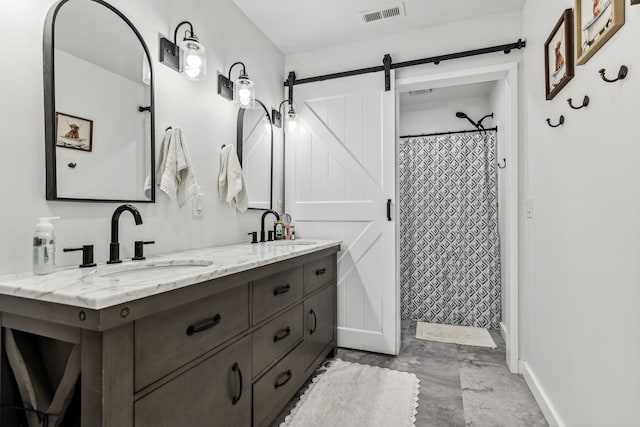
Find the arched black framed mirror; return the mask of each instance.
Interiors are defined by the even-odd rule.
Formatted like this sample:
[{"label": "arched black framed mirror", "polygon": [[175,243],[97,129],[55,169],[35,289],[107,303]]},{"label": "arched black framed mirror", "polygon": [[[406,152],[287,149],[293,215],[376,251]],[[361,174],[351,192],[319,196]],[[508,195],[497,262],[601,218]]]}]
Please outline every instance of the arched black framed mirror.
[{"label": "arched black framed mirror", "polygon": [[45,135],[46,149],[46,200],[117,202],[155,202],[154,90],[151,57],[142,36],[129,19],[111,5],[101,0],[61,0],[51,8],[45,22],[43,43],[44,53]]},{"label": "arched black framed mirror", "polygon": [[243,169],[249,200],[249,209],[263,210],[268,209],[273,209],[273,172],[274,132],[270,114],[264,103],[256,98],[256,107],[251,109],[239,109],[237,120],[237,142],[236,146],[238,157]]}]

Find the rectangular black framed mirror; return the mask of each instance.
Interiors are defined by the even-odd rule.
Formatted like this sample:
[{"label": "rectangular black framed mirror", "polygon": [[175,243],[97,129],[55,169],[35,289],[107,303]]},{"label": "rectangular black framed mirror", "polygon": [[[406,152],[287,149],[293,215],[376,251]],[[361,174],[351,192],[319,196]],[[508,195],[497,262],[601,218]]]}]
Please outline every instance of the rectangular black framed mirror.
[{"label": "rectangular black framed mirror", "polygon": [[46,181],[46,200],[98,202],[155,202],[154,90],[151,57],[142,36],[130,20],[114,7],[101,0],[60,0],[51,7],[45,23],[43,42],[44,66]]}]

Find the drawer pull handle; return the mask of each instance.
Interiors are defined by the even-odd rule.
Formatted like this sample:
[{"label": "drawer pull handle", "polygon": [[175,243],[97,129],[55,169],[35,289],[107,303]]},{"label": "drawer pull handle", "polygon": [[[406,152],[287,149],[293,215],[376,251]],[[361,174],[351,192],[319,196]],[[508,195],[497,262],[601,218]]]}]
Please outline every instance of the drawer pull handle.
[{"label": "drawer pull handle", "polygon": [[191,325],[187,328],[186,333],[188,336],[192,336],[193,334],[205,331],[217,325],[221,322],[221,314],[216,314],[213,318],[202,321],[194,325]]},{"label": "drawer pull handle", "polygon": [[291,331],[290,327],[286,327],[286,329],[284,329],[278,332],[273,338],[274,343],[284,339],[290,335]]},{"label": "drawer pull handle", "polygon": [[310,328],[309,333],[311,335],[315,333],[317,329],[317,316],[314,310],[312,308],[309,313],[309,314],[313,315],[314,320],[313,324],[313,328]]},{"label": "drawer pull handle", "polygon": [[283,294],[284,294],[290,291],[291,287],[288,283],[287,285],[280,287],[276,288],[273,292],[273,295],[276,296]]},{"label": "drawer pull handle", "polygon": [[237,396],[232,396],[232,404],[235,405],[239,402],[242,396],[243,388],[243,379],[241,370],[237,362],[232,367],[232,372],[237,372],[239,380],[240,387],[239,388],[239,392]]},{"label": "drawer pull handle", "polygon": [[327,269],[326,268],[322,268],[315,271],[316,275],[321,275],[325,274]]},{"label": "drawer pull handle", "polygon": [[[287,371],[279,376],[274,383],[274,388],[277,389],[283,386],[289,382],[292,377],[292,373],[291,370],[287,370]],[[279,380],[283,377],[287,377],[281,381]]]}]

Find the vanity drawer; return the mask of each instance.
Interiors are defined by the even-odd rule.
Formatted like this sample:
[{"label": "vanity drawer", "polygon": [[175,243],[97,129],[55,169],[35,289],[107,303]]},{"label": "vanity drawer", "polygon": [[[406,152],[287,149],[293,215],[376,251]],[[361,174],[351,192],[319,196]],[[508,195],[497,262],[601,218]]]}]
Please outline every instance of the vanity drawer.
[{"label": "vanity drawer", "polygon": [[334,278],[335,272],[335,255],[331,255],[329,256],[317,259],[304,264],[304,290],[306,295],[328,283]]},{"label": "vanity drawer", "polygon": [[135,322],[135,390],[140,390],[160,378],[245,330],[249,328],[249,292],[248,285],[243,285],[224,292],[139,320]]},{"label": "vanity drawer", "polygon": [[253,333],[253,370],[254,374],[258,374],[266,367],[289,350],[303,338],[303,307],[302,303],[292,309],[284,313],[271,321]]},{"label": "vanity drawer", "polygon": [[253,317],[253,324],[257,324],[287,306],[301,299],[303,295],[303,270],[302,265],[294,268],[263,278],[254,281],[252,285]]},{"label": "vanity drawer", "polygon": [[274,417],[287,403],[304,382],[306,380],[302,349],[300,344],[253,385],[253,412],[254,426],[268,426],[270,422]]}]

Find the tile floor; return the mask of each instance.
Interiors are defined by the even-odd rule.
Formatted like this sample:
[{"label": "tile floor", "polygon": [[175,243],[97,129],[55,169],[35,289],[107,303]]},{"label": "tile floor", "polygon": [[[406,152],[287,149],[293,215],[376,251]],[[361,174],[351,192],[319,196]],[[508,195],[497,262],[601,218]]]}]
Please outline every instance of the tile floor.
[{"label": "tile floor", "polygon": [[[402,346],[400,355],[396,357],[343,349],[339,350],[338,357],[344,360],[415,373],[420,380],[420,393],[416,427],[456,427],[461,426],[484,427],[543,427],[548,425],[522,377],[510,373],[505,362],[505,347],[503,339],[498,332],[490,331],[498,349],[491,349],[419,340],[415,338],[416,322],[404,321],[402,329]],[[296,395],[271,426],[278,426],[298,400]]]}]

